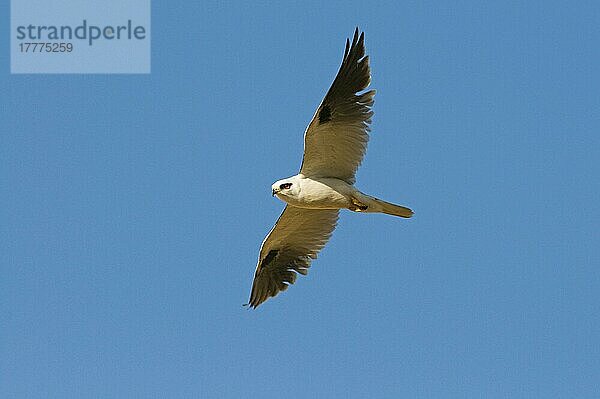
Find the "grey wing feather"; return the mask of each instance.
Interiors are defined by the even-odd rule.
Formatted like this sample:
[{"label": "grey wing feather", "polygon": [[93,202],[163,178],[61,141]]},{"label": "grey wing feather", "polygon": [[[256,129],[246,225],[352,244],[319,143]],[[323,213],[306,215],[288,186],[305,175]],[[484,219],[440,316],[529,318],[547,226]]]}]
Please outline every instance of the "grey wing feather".
[{"label": "grey wing feather", "polygon": [[250,307],[255,308],[268,299],[287,289],[289,285],[294,283],[298,274],[306,275],[312,259],[316,258],[318,253],[326,244],[335,228],[338,218],[338,210],[306,209],[287,206],[273,228],[264,240],[260,251],[249,302]]},{"label": "grey wing feather", "polygon": [[351,44],[347,41],[342,63],[333,83],[306,130],[304,140],[304,156],[300,172],[306,176],[335,177],[352,184],[355,180],[355,174],[362,161],[368,143],[371,119],[373,112],[371,108],[374,102],[375,89],[361,94],[358,93],[367,88],[370,82],[369,56],[365,56],[364,32],[360,34],[357,27]]}]

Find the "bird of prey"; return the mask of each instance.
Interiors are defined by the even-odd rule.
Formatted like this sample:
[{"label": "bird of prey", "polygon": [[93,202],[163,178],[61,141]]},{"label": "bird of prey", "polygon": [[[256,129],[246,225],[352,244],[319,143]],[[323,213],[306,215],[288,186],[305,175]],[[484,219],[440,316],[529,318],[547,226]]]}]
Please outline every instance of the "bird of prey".
[{"label": "bird of prey", "polygon": [[347,39],[342,64],[330,88],[315,113],[304,134],[304,154],[300,171],[297,175],[277,181],[272,186],[272,195],[287,203],[285,209],[261,245],[249,301],[250,307],[255,308],[268,299],[287,289],[296,280],[297,274],[306,275],[311,262],[329,239],[336,225],[340,208],[356,212],[381,213],[407,218],[413,215],[412,209],[390,203],[365,194],[354,187],[356,171],[362,160],[368,143],[375,90],[364,91],[370,84],[369,57],[365,55],[364,34],[356,28],[352,42]]}]

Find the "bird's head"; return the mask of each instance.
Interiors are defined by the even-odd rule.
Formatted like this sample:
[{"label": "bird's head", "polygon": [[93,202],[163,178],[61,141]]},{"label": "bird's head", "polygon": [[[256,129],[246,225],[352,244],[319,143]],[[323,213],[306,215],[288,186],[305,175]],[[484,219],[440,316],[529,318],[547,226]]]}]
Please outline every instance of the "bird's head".
[{"label": "bird's head", "polygon": [[272,194],[273,196],[277,195],[279,197],[293,197],[297,195],[299,187],[297,183],[295,182],[293,178],[286,178],[288,179],[283,179],[276,182],[272,185]]}]

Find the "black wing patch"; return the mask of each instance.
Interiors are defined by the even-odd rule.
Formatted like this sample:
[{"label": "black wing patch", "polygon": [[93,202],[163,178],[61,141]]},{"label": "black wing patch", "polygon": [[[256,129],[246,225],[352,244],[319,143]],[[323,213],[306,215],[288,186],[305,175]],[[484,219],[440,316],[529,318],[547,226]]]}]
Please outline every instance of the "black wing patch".
[{"label": "black wing patch", "polygon": [[329,105],[325,104],[326,105],[323,105],[320,111],[318,116],[319,122],[319,124],[323,124],[332,120],[332,113],[331,109]]},{"label": "black wing patch", "polygon": [[261,265],[263,268],[268,266],[277,256],[279,252],[279,250],[271,250],[263,260],[261,263]]}]

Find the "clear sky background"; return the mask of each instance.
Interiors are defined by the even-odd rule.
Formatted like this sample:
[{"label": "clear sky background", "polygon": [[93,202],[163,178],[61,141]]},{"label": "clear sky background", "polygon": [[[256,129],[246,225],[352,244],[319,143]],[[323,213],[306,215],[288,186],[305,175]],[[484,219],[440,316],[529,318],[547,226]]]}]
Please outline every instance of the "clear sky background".
[{"label": "clear sky background", "polygon": [[[351,398],[591,398],[600,396],[600,188],[599,183],[600,135],[600,7],[596,1],[398,2],[389,6],[342,2],[281,5],[252,2],[233,4],[153,1],[151,75],[9,75],[8,4],[2,4],[1,44],[0,234],[0,398],[130,398],[137,397],[270,398],[346,397]],[[296,173],[301,163],[303,131],[338,69],[345,41],[357,25],[364,30],[377,94],[370,147],[358,175],[359,189],[415,209],[413,220],[343,212],[338,229],[307,275],[284,293],[253,311],[240,306],[247,301],[260,244],[284,206],[269,193],[273,181]]]}]

